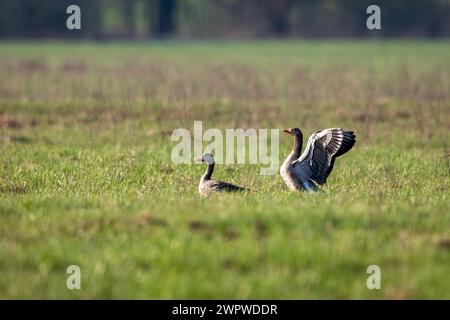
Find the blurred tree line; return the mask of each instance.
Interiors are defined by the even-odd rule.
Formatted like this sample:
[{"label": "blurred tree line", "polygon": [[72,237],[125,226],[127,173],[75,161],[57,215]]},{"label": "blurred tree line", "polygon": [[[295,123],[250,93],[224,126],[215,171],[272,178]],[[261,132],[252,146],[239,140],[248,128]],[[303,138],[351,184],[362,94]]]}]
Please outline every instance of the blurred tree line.
[{"label": "blurred tree line", "polygon": [[[175,37],[180,38],[250,38],[273,37],[391,37],[448,37],[450,33],[450,0],[284,0],[100,0],[0,0],[0,38],[68,37],[100,39],[109,38],[137,39]],[[66,27],[66,8],[73,3],[81,7],[82,31],[69,31]],[[366,28],[366,8],[373,3],[381,7],[381,31],[371,31]]]}]

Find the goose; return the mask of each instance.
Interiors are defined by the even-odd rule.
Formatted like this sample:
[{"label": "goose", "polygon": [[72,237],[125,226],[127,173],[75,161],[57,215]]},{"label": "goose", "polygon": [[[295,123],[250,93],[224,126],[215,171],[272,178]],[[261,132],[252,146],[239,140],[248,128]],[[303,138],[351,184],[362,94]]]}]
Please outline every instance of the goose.
[{"label": "goose", "polygon": [[292,152],[288,155],[280,168],[280,174],[290,190],[305,190],[313,192],[317,191],[317,184],[321,185],[326,183],[327,178],[331,173],[336,158],[348,152],[354,145],[356,141],[355,136],[353,131],[345,131],[340,128],[331,128],[317,131],[310,136],[303,154],[301,154],[303,139],[303,134],[299,128],[289,128],[282,130],[294,137],[294,144]]},{"label": "goose", "polygon": [[211,178],[214,168],[215,162],[212,154],[206,152],[201,158],[196,160],[207,163],[207,168],[205,172],[201,178],[198,188],[200,195],[205,196],[212,192],[225,192],[244,191],[248,190],[248,189],[229,183],[222,181],[216,180],[212,180]]}]

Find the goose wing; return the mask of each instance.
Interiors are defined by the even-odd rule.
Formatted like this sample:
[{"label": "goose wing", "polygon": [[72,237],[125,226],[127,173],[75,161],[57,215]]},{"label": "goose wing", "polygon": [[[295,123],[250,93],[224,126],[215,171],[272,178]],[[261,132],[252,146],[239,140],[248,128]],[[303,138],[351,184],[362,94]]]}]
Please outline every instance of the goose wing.
[{"label": "goose wing", "polygon": [[311,179],[320,184],[325,184],[327,179],[333,168],[335,158],[342,155],[350,150],[356,142],[353,131],[345,131],[340,128],[331,128],[316,132],[310,136],[308,143],[301,157],[293,163],[294,172],[304,181]]},{"label": "goose wing", "polygon": [[207,182],[208,188],[212,191],[242,191],[246,190],[245,188],[226,182],[218,180],[210,180],[208,181]]}]

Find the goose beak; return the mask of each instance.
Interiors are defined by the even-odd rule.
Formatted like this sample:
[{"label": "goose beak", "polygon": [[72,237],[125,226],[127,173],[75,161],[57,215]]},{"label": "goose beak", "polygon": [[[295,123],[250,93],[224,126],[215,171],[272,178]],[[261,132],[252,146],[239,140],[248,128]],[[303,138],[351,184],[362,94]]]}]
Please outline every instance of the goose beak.
[{"label": "goose beak", "polygon": [[196,162],[203,162],[203,157],[201,157],[194,160],[198,161]]},{"label": "goose beak", "polygon": [[289,134],[291,134],[291,129],[289,128],[287,128],[282,131]]}]

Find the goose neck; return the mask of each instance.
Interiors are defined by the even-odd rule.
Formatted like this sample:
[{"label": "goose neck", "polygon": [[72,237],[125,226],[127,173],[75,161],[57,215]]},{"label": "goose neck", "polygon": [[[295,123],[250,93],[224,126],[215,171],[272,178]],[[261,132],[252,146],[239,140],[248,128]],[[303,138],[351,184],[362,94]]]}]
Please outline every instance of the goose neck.
[{"label": "goose neck", "polygon": [[303,140],[302,136],[295,136],[294,141],[294,143],[292,151],[293,157],[294,155],[297,159],[300,156],[302,147],[302,140]]},{"label": "goose neck", "polygon": [[210,164],[208,164],[207,168],[203,176],[202,175],[202,180],[210,180],[214,169],[214,163]]}]

